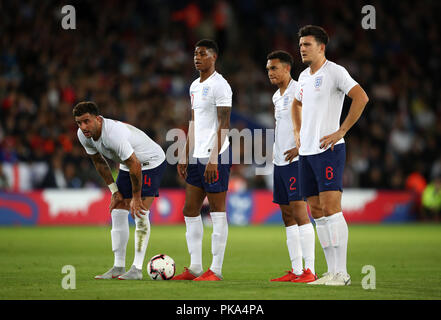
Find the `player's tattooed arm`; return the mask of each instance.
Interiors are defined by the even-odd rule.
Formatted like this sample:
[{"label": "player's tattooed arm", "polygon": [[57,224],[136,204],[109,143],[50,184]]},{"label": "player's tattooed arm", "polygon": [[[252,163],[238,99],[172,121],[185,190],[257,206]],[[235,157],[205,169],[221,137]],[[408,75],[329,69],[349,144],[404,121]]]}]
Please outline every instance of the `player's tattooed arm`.
[{"label": "player's tattooed arm", "polygon": [[141,195],[141,189],[142,185],[141,184],[142,181],[141,164],[133,152],[132,155],[124,162],[125,164],[129,169],[129,174],[132,186],[132,194],[135,196]]},{"label": "player's tattooed arm", "polygon": [[141,210],[147,210],[143,204],[141,197],[142,177],[141,164],[133,152],[132,154],[124,163],[129,169],[129,174],[131,182],[132,188],[132,198],[130,204],[130,209],[132,217],[134,218],[134,215],[140,217],[146,213]]},{"label": "player's tattooed arm", "polygon": [[92,162],[93,162],[96,169],[99,174],[103,179],[107,185],[108,185],[114,182],[114,181],[111,170],[106,160],[101,154],[97,152],[96,154],[92,155],[91,156]]},{"label": "player's tattooed arm", "polygon": [[[100,153],[97,153],[91,156],[91,157],[96,169],[107,185],[114,183],[114,180],[112,175],[111,170],[106,160]],[[117,192],[112,193],[111,202],[109,206],[110,213],[111,211],[117,207],[117,205],[121,203],[123,201],[123,197],[121,193],[119,191],[115,191]]]}]

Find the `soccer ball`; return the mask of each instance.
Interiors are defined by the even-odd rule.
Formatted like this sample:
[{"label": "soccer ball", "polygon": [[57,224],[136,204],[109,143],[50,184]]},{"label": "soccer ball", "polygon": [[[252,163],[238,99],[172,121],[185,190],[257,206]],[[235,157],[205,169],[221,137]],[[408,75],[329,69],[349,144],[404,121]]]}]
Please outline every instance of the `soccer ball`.
[{"label": "soccer ball", "polygon": [[147,267],[147,271],[149,275],[152,280],[170,280],[174,276],[175,272],[175,264],[173,259],[167,255],[163,254],[159,254],[152,257],[148,263]]}]

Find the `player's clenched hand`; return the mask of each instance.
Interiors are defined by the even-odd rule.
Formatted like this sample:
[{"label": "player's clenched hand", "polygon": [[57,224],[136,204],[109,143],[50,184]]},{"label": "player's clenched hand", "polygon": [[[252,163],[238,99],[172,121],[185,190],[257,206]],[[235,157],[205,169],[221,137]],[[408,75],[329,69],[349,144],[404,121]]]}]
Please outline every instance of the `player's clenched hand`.
[{"label": "player's clenched hand", "polygon": [[178,175],[185,180],[187,176],[188,158],[186,157],[182,157],[178,162],[177,167]]},{"label": "player's clenched hand", "polygon": [[134,197],[131,199],[130,206],[130,210],[132,218],[135,219],[135,215],[139,217],[140,219],[145,213],[141,210],[147,211],[147,210],[144,206],[140,197]]},{"label": "player's clenched hand", "polygon": [[205,170],[204,174],[205,182],[210,184],[218,180],[218,175],[217,164],[211,163],[209,162],[206,167]]},{"label": "player's clenched hand", "polygon": [[320,146],[321,149],[325,149],[329,146],[331,146],[331,150],[333,151],[334,150],[334,146],[338,141],[344,137],[345,133],[340,130],[337,131],[329,135],[322,137],[320,140],[321,145]]},{"label": "player's clenched hand", "polygon": [[110,212],[114,209],[115,209],[117,205],[123,201],[123,197],[121,193],[118,191],[114,193],[113,193],[111,198],[111,202],[109,208]]},{"label": "player's clenched hand", "polygon": [[181,178],[186,179],[187,173],[187,168],[188,164],[186,163],[179,163],[178,162],[177,167],[178,174]]},{"label": "player's clenched hand", "polygon": [[297,148],[293,148],[284,152],[284,155],[286,155],[285,160],[285,161],[289,161],[290,164],[293,160],[298,154],[298,150]]}]

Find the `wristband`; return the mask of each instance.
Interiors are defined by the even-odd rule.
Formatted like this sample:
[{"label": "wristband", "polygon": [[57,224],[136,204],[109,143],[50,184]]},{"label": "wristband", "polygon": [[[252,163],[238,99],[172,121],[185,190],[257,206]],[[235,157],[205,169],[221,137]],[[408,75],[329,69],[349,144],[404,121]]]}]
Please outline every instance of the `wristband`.
[{"label": "wristband", "polygon": [[108,186],[112,194],[112,195],[119,190],[118,189],[118,188],[115,182],[112,183],[108,185]]}]

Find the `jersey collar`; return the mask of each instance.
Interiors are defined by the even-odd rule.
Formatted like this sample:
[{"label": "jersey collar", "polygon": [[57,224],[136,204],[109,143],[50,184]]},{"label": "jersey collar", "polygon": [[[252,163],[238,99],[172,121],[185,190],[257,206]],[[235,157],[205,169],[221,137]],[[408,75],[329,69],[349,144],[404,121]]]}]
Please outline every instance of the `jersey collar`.
[{"label": "jersey collar", "polygon": [[291,78],[290,81],[287,86],[285,90],[283,95],[282,95],[279,87],[278,91],[280,97],[281,97],[285,95],[291,85],[293,84],[294,80],[295,79]]},{"label": "jersey collar", "polygon": [[328,62],[328,59],[326,59],[326,60],[320,68],[313,74],[311,74],[311,68],[309,67],[308,75],[310,76],[314,76],[315,75],[323,69]]},{"label": "jersey collar", "polygon": [[200,80],[200,76],[199,79],[199,83],[203,83],[209,80],[210,79],[217,73],[215,69],[213,73],[211,74],[213,75],[208,76],[210,77],[206,79],[202,82]]}]

